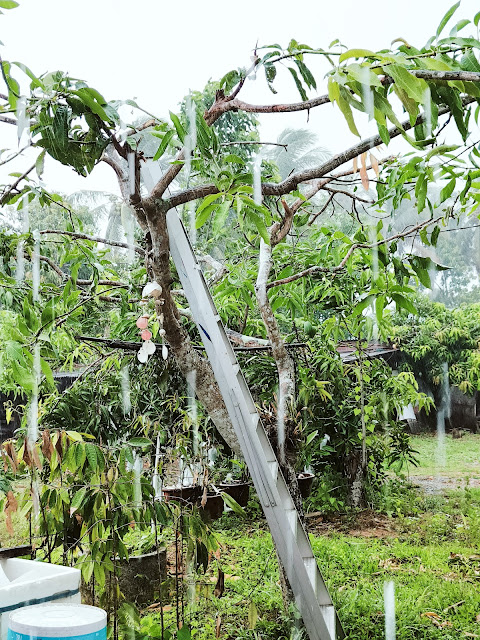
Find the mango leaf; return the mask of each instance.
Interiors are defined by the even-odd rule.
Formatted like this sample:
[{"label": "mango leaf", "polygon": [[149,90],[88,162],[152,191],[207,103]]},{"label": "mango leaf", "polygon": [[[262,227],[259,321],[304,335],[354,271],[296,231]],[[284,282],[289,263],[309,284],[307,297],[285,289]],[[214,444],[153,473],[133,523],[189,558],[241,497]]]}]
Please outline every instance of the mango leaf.
[{"label": "mango leaf", "polygon": [[458,145],[449,145],[443,144],[435,147],[429,151],[425,157],[425,161],[429,161],[430,159],[436,155],[439,155],[453,151],[457,149],[458,149]]},{"label": "mango leaf", "polygon": [[420,104],[424,102],[428,86],[424,79],[418,78],[413,75],[404,67],[398,64],[391,64],[383,67],[384,72],[391,77],[398,86],[405,91],[408,96],[416,102]]},{"label": "mango leaf", "polygon": [[448,22],[460,5],[461,1],[460,0],[457,2],[451,7],[449,9],[443,17],[437,29],[436,34],[437,39],[441,33]]},{"label": "mango leaf", "polygon": [[370,50],[366,49],[351,49],[342,53],[339,58],[340,63],[350,58],[361,58],[370,57],[379,58],[378,54]]},{"label": "mango leaf", "polygon": [[426,178],[425,173],[421,173],[418,177],[415,187],[415,195],[417,199],[417,209],[420,214],[425,207],[425,203],[427,194],[427,188],[428,184]]},{"label": "mango leaf", "polygon": [[186,136],[186,132],[180,121],[180,120],[177,115],[172,112],[168,112],[170,113],[170,117],[174,125],[176,131],[179,138],[183,145]]},{"label": "mango leaf", "polygon": [[231,201],[225,200],[221,205],[217,207],[213,220],[212,231],[213,229],[214,234],[219,234],[223,230],[225,223],[227,219],[231,204]]},{"label": "mango leaf", "polygon": [[295,69],[291,68],[293,67],[288,67],[289,70],[291,74],[294,79],[296,85],[302,99],[302,101],[307,101],[308,99],[307,95]]},{"label": "mango leaf", "polygon": [[415,307],[410,300],[399,294],[392,293],[391,296],[392,300],[396,303],[397,309],[402,308],[412,314],[416,315],[417,311]]},{"label": "mango leaf", "polygon": [[455,188],[456,183],[456,179],[454,178],[453,177],[441,191],[440,194],[440,198],[439,202],[442,203],[449,198],[452,194]]},{"label": "mango leaf", "polygon": [[259,234],[266,244],[270,244],[270,239],[268,231],[265,223],[262,218],[249,208],[247,215],[248,219],[252,221],[256,228]]},{"label": "mango leaf", "polygon": [[53,373],[51,368],[47,361],[42,358],[40,358],[40,366],[43,373],[49,385],[53,387],[55,384],[53,376]]},{"label": "mango leaf", "polygon": [[70,505],[70,515],[73,515],[74,512],[81,507],[81,506],[86,494],[86,489],[87,488],[83,487],[77,491],[74,496]]},{"label": "mango leaf", "polygon": [[217,202],[205,208],[201,211],[199,216],[198,210],[196,216],[195,228],[198,229],[202,227],[209,218],[211,213],[218,207]]},{"label": "mango leaf", "polygon": [[338,105],[346,120],[350,130],[356,136],[361,137],[358,131],[355,123],[350,105],[348,101],[345,97],[346,91],[341,87],[339,87],[340,90],[338,95],[337,102]]},{"label": "mango leaf", "polygon": [[167,148],[168,145],[174,134],[174,131],[170,129],[165,133],[159,146],[153,158],[153,161],[157,161],[164,153]]},{"label": "mango leaf", "polygon": [[352,316],[356,316],[360,315],[363,311],[365,309],[372,303],[375,298],[375,295],[371,294],[369,294],[359,302],[357,303],[352,312]]},{"label": "mango leaf", "polygon": [[128,444],[132,446],[145,447],[153,445],[153,443],[149,438],[141,437],[135,437],[130,439],[127,443]]},{"label": "mango leaf", "polygon": [[246,515],[244,509],[228,494],[224,492],[220,492],[223,500],[227,507],[231,509],[235,513],[238,515],[244,516]]}]

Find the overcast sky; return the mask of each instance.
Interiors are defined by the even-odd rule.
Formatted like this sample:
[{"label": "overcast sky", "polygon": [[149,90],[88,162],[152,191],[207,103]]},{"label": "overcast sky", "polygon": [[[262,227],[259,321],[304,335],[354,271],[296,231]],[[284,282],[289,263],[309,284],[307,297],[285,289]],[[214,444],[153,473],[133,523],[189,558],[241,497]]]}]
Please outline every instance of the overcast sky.
[{"label": "overcast sky", "polygon": [[[385,0],[381,2],[304,0],[265,2],[261,0],[245,0],[241,2],[184,0],[175,2],[152,0],[81,0],[19,0],[21,6],[0,16],[0,38],[3,42],[2,55],[6,60],[19,60],[30,66],[36,74],[61,69],[76,77],[84,79],[103,94],[107,100],[135,98],[141,106],[161,117],[177,109],[178,103],[189,90],[201,89],[210,78],[217,79],[230,69],[249,65],[254,44],[287,43],[292,38],[315,47],[327,47],[336,37],[349,47],[380,48],[388,47],[393,39],[400,37],[417,46],[423,45],[454,0]],[[118,191],[111,170],[105,166],[97,167],[89,178],[85,179],[51,161],[47,165],[46,179],[48,186],[68,193],[81,188]],[[310,125],[318,135],[320,144],[334,153],[353,143],[342,116],[329,104],[311,112]],[[273,96],[264,85],[263,72],[256,82],[247,82],[242,94],[244,100],[254,102],[297,101],[299,97],[291,82],[280,81],[281,94]],[[272,140],[285,126],[302,127],[307,125],[306,113],[264,116],[262,120],[262,138]],[[480,7],[475,0],[464,0],[451,25],[461,18],[472,18]],[[9,144],[3,127],[0,131],[0,149]],[[361,133],[368,134],[367,126],[362,126]]]}]

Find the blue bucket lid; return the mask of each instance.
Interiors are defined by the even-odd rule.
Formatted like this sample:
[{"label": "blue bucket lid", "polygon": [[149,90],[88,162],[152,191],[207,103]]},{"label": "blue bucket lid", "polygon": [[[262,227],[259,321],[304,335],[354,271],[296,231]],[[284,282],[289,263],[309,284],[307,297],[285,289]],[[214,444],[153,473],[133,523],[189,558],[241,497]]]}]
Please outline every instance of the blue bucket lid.
[{"label": "blue bucket lid", "polygon": [[100,631],[106,627],[107,616],[105,611],[94,606],[71,603],[49,603],[38,605],[29,606],[10,612],[8,626],[11,631],[31,637],[38,636],[45,638],[67,638],[90,634]]}]

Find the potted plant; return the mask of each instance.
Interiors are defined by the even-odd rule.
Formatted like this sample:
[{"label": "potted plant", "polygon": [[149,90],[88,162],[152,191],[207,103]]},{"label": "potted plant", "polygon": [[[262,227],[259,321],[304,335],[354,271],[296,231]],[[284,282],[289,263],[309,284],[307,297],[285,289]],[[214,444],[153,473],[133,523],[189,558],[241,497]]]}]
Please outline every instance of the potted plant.
[{"label": "potted plant", "polygon": [[236,503],[242,507],[247,506],[249,498],[250,483],[248,481],[248,471],[245,462],[236,460],[231,460],[230,468],[223,481],[218,484],[219,490],[225,493],[235,500]]}]

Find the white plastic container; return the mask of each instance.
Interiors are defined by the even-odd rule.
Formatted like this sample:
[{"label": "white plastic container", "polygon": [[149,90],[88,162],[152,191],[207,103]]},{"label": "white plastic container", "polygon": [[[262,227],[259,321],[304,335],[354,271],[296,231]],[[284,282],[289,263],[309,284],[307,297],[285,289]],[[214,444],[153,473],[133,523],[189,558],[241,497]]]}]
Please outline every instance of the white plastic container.
[{"label": "white plastic container", "polygon": [[51,639],[62,640],[106,640],[106,627],[107,619],[106,612],[99,608],[87,605],[67,603],[49,603],[47,604],[25,607],[10,613],[8,619],[8,640],[47,640]]},{"label": "white plastic container", "polygon": [[28,606],[51,602],[62,602],[81,603],[80,580],[81,574],[78,569],[24,559],[14,558],[0,560],[0,640],[7,640],[8,616],[11,612]]}]

